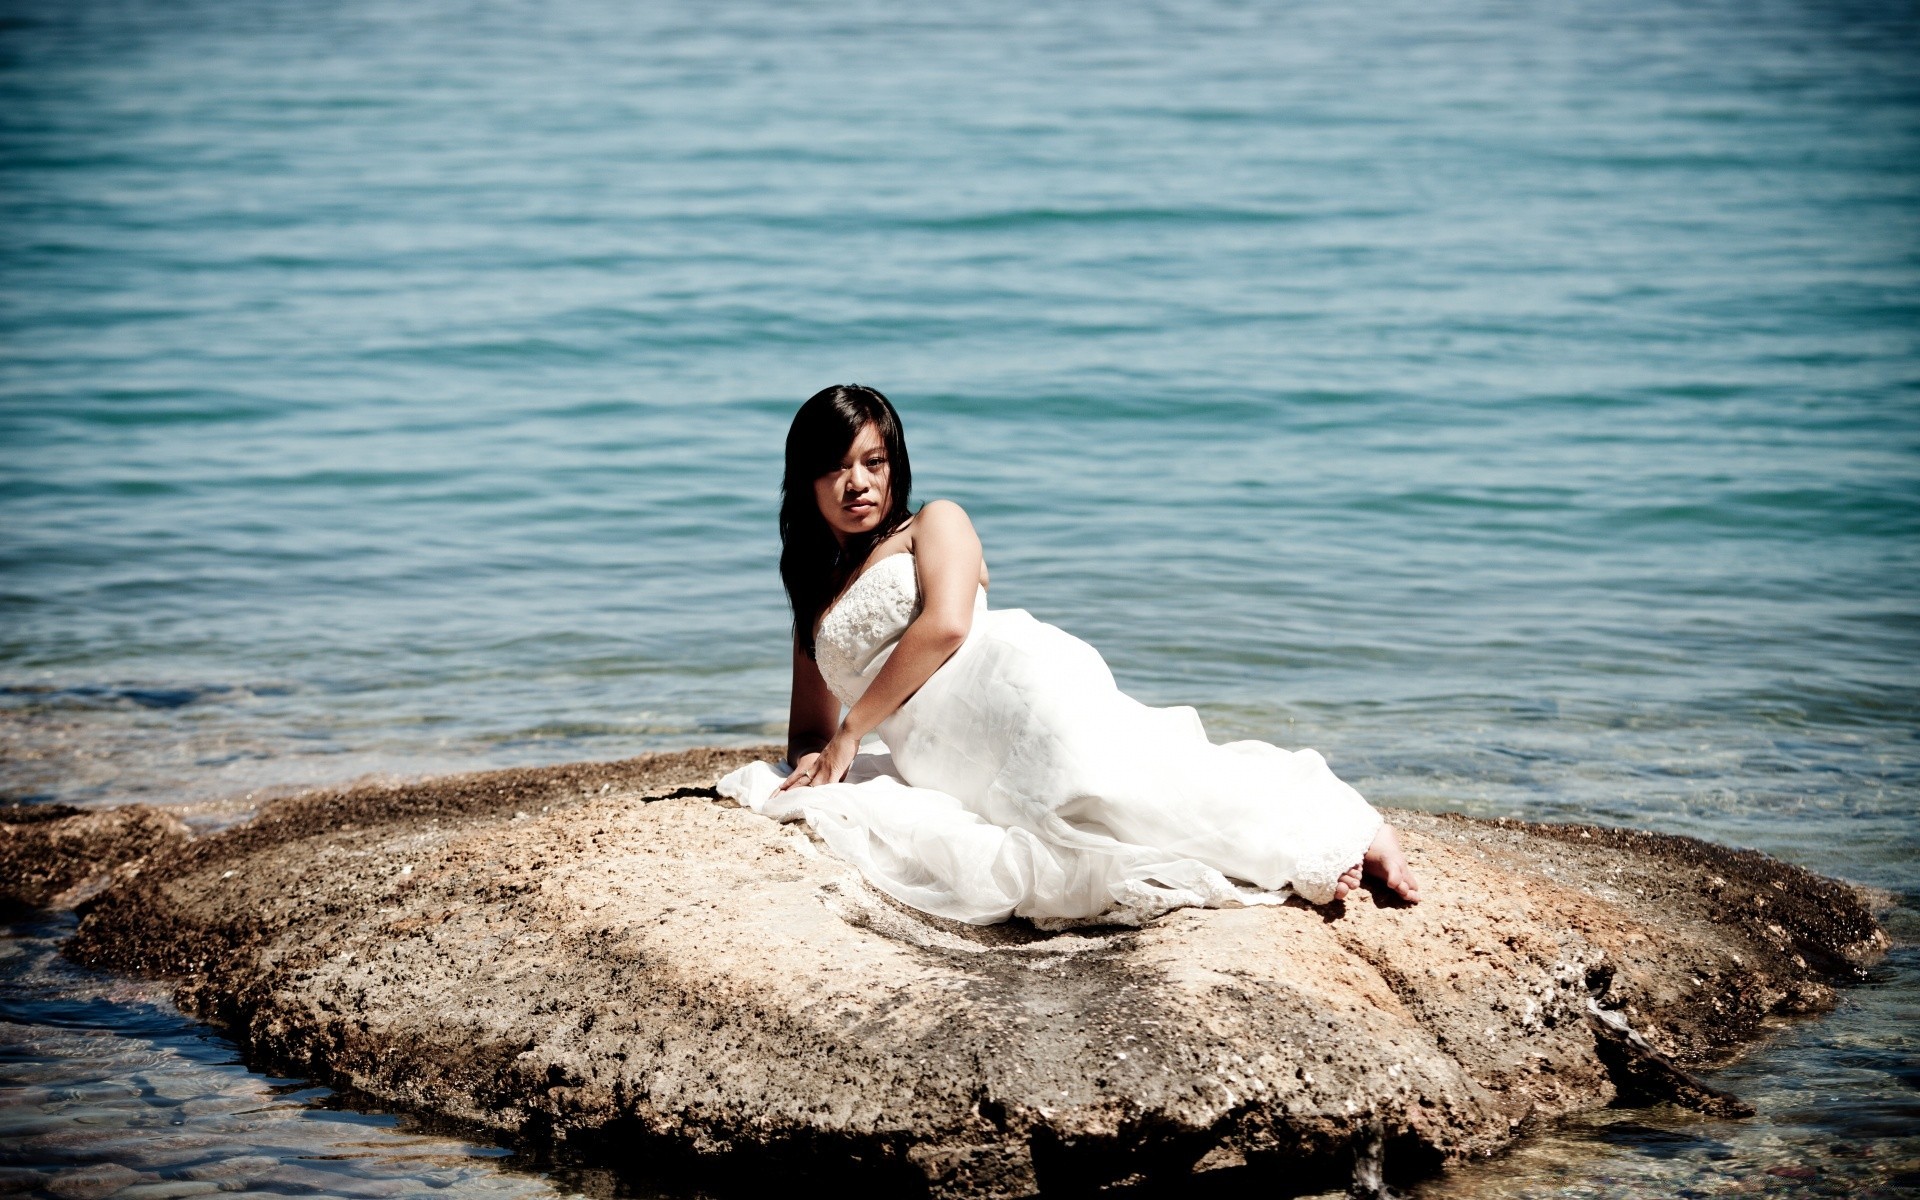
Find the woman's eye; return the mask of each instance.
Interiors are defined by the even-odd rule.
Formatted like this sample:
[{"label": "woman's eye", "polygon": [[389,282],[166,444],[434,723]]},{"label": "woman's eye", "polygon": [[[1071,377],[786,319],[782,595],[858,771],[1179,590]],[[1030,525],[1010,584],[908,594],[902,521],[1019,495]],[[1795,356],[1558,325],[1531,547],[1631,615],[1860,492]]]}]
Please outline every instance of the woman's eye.
[{"label": "woman's eye", "polygon": [[866,464],[869,469],[875,469],[886,464],[886,458],[879,456],[868,459]]}]

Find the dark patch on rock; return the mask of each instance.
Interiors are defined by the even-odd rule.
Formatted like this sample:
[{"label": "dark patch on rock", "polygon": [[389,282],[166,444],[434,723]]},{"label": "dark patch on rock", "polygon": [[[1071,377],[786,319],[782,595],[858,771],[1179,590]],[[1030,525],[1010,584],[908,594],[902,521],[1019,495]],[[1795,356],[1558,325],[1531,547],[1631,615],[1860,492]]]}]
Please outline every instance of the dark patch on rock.
[{"label": "dark patch on rock", "polygon": [[111,809],[85,810],[66,805],[0,805],[0,911],[77,905],[118,877],[130,876],[151,856],[184,845],[189,835],[186,825],[163,811],[140,804]]},{"label": "dark patch on rock", "polygon": [[0,824],[11,825],[31,825],[62,820],[89,811],[75,806],[59,803],[0,803]]},{"label": "dark patch on rock", "polygon": [[1700,1082],[1653,1048],[1618,1014],[1592,1006],[1588,1017],[1596,1036],[1596,1049],[1616,1087],[1618,1103],[1643,1105],[1670,1101],[1709,1115],[1730,1118],[1753,1117],[1755,1110],[1736,1096]]}]

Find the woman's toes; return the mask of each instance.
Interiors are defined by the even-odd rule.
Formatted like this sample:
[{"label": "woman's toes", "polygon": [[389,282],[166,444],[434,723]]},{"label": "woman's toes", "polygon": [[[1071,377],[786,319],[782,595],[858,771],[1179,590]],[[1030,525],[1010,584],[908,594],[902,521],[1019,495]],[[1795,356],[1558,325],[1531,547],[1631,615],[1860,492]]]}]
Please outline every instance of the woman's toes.
[{"label": "woman's toes", "polygon": [[1404,866],[1387,882],[1407,903],[1417,903],[1420,897],[1418,884],[1410,870]]},{"label": "woman's toes", "polygon": [[1356,865],[1342,874],[1337,880],[1334,889],[1334,898],[1337,902],[1353,891],[1361,886],[1363,875],[1362,865]]},{"label": "woman's toes", "polygon": [[1399,842],[1396,831],[1390,825],[1382,825],[1369,847],[1363,865],[1368,872],[1381,879],[1407,903],[1418,903],[1419,891]]}]

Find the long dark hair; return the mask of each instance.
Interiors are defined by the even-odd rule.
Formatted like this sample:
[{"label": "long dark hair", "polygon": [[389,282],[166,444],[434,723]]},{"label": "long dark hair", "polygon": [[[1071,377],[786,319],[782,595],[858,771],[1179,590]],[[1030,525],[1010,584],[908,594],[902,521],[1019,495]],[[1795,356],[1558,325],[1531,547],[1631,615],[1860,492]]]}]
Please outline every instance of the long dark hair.
[{"label": "long dark hair", "polygon": [[[782,545],[780,572],[793,612],[796,643],[810,658],[814,652],[814,626],[826,605],[866,561],[874,546],[899,529],[910,516],[911,470],[900,419],[892,404],[878,390],[855,384],[829,386],[810,397],[795,415],[787,437],[779,523]],[[882,521],[868,534],[848,538],[843,549],[819,508],[813,486],[820,476],[838,468],[857,435],[868,423],[876,426],[884,442],[890,469],[890,505]]]}]

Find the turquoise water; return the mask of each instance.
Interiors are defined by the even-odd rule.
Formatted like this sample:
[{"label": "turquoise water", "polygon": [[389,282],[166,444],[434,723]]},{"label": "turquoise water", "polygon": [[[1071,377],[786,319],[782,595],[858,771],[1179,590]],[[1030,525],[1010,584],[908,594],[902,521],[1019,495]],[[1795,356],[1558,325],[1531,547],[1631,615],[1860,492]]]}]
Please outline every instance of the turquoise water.
[{"label": "turquoise water", "polygon": [[[172,803],[211,825],[278,787],[778,737],[787,660],[773,523],[781,435],[795,405],[822,384],[859,379],[903,409],[922,495],[965,503],[985,538],[997,605],[1024,607],[1093,641],[1141,699],[1198,705],[1214,734],[1314,746],[1377,802],[1667,829],[1755,847],[1896,893],[1909,937],[1920,900],[1920,608],[1920,18],[1905,4],[1628,2],[1583,8],[1444,1],[1311,8],[1199,3],[864,5],[359,2],[332,4],[4,0],[0,34],[0,786],[16,798]],[[1763,1118],[1711,1139],[1745,1163],[1832,1139],[1779,1113],[1816,1078],[1899,1119],[1820,1169],[1857,1192],[1920,1168],[1910,1010],[1920,967],[1899,956],[1835,1018],[1753,1059]],[[1585,1146],[1643,1191],[1684,1155],[1593,1134]],[[1518,1159],[1483,1190],[1534,1179]]]}]

